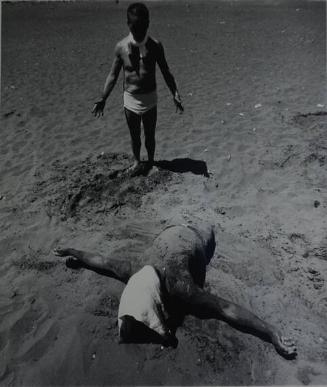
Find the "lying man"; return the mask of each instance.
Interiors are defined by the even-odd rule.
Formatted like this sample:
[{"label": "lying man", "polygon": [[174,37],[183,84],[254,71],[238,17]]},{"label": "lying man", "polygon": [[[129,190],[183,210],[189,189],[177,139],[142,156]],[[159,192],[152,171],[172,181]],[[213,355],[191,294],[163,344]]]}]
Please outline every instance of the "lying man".
[{"label": "lying man", "polygon": [[203,289],[206,273],[206,267],[213,256],[216,244],[213,227],[195,227],[189,224],[182,224],[168,227],[161,232],[154,241],[152,246],[137,260],[130,261],[101,256],[97,254],[69,248],[58,248],[54,250],[55,254],[62,257],[67,256],[74,257],[67,259],[66,264],[70,267],[83,267],[117,279],[127,284],[123,292],[119,308],[118,319],[121,342],[137,342],[146,334],[153,341],[160,342],[164,345],[177,346],[177,341],[175,335],[176,329],[186,315],[192,315],[202,319],[218,319],[226,322],[240,331],[250,333],[274,345],[278,353],[287,358],[292,358],[296,356],[296,349],[293,340],[283,337],[276,328],[265,322],[249,311],[238,305],[211,294]]}]

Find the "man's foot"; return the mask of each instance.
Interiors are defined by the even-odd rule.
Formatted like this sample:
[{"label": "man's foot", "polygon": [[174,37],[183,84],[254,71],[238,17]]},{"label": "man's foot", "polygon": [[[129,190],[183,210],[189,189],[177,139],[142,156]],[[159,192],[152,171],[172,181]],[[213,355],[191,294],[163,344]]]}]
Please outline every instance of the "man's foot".
[{"label": "man's foot", "polygon": [[145,176],[147,176],[153,168],[154,164],[154,161],[150,161],[150,160],[148,161],[144,163],[143,162],[142,174]]},{"label": "man's foot", "polygon": [[293,340],[289,338],[287,338],[283,336],[278,333],[275,333],[273,337],[272,342],[275,347],[276,350],[279,354],[288,359],[295,358],[297,355],[297,350]]},{"label": "man's foot", "polygon": [[141,174],[142,172],[142,163],[139,161],[135,161],[132,166],[127,169],[127,173],[131,175],[131,177],[137,176]]},{"label": "man's foot", "polygon": [[149,169],[153,168],[154,164],[155,166],[155,161],[153,160],[148,160],[147,162],[147,166]]}]

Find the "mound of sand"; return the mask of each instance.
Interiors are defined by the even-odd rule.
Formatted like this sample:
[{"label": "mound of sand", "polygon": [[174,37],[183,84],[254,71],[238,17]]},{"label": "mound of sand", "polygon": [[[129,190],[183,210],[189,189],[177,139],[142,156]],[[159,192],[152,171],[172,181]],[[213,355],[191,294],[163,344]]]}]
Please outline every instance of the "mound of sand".
[{"label": "mound of sand", "polygon": [[116,213],[124,206],[135,208],[141,206],[144,195],[157,189],[168,189],[169,183],[173,178],[172,173],[168,171],[155,169],[146,173],[147,179],[136,177],[132,178],[128,170],[133,161],[131,157],[123,154],[102,154],[95,158],[88,158],[82,162],[70,162],[62,166],[58,161],[47,167],[43,166],[36,174],[37,178],[32,190],[35,195],[47,198],[46,211],[50,217],[57,216],[64,220],[68,218],[91,218],[98,214],[112,211]]}]

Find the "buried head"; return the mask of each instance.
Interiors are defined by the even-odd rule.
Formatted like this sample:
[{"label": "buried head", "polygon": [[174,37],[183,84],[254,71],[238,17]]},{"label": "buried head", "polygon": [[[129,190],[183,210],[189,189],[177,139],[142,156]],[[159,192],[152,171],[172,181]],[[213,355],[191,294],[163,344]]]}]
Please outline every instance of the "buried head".
[{"label": "buried head", "polygon": [[[201,242],[201,250],[204,254],[205,258],[205,263],[208,264],[213,256],[215,251],[216,245],[215,230],[215,226],[211,223],[192,215],[193,216],[183,216],[183,218],[176,216],[171,222],[176,224],[174,225],[181,224],[177,227],[185,227],[191,229],[197,236]],[[173,225],[167,227],[164,231],[171,228],[176,227]],[[183,232],[182,230],[178,232]],[[170,229],[170,233],[172,232]]]}]

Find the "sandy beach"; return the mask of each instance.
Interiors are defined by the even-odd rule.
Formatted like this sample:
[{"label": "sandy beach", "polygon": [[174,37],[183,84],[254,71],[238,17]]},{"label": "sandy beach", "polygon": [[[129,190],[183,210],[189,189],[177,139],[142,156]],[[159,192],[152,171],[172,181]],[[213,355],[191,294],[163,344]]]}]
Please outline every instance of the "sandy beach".
[{"label": "sandy beach", "polygon": [[[91,114],[93,103],[98,99],[110,67],[115,43],[128,33],[125,17],[127,2],[91,2],[2,3],[2,47],[0,183],[0,386],[83,385],[308,385],[327,384],[327,189],[326,3],[318,1],[244,1],[148,2],[151,16],[150,34],[164,43],[168,62],[175,77],[185,106],[185,114],[176,114],[172,99],[159,71],[157,75],[159,96],[156,159],[159,163],[148,176],[127,177],[120,172],[132,163],[132,152],[122,104],[122,74],[107,104],[104,117],[96,120]],[[87,270],[71,270],[52,252],[55,247],[66,245],[132,259],[149,246],[156,235],[175,219],[193,215],[215,225],[218,243],[214,257],[208,267],[206,287],[214,293],[243,305],[293,338],[298,346],[297,360],[286,360],[278,355],[272,345],[213,320],[203,321],[188,316],[177,332],[179,346],[175,349],[153,344],[118,344],[117,313],[123,284]]]}]

